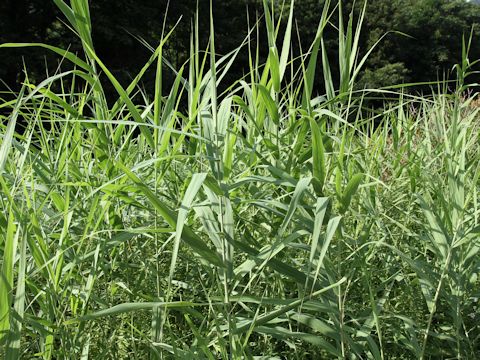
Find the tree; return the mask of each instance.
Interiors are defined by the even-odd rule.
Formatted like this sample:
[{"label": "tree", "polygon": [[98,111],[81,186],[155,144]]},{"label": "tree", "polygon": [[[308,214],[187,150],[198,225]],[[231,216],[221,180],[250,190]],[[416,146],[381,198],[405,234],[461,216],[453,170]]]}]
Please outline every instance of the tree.
[{"label": "tree", "polygon": [[[472,26],[480,22],[480,7],[460,0],[373,0],[369,2],[366,20],[366,29],[367,36],[365,44],[366,49],[373,46],[386,32],[396,31],[405,34],[391,33],[381,41],[377,49],[370,57],[367,67],[370,76],[380,69],[376,80],[381,82],[381,77],[385,72],[385,67],[395,64],[397,74],[404,74],[405,81],[419,82],[424,81],[434,81],[442,78],[443,74],[461,60],[462,35],[468,37]],[[480,57],[480,47],[477,40],[473,45],[471,55],[472,59]],[[384,85],[392,85],[389,77],[384,77]],[[477,26],[475,30],[475,38],[479,39],[480,33]]]},{"label": "tree", "polygon": [[[359,85],[387,86],[400,81],[434,81],[460,60],[462,34],[469,34],[471,26],[480,22],[480,6],[460,0],[369,0],[360,45],[363,54],[379,40],[385,33],[390,32],[379,44],[368,60]],[[188,59],[192,21],[196,12],[196,1],[186,0],[172,0],[167,14],[167,0],[95,0],[90,3],[93,26],[93,39],[97,53],[122,84],[127,84],[149,57],[150,53],[135,37],[139,37],[155,47],[159,43],[164,20],[166,29],[170,29],[182,18],[165,49],[165,57],[178,68]],[[52,1],[32,0],[2,0],[0,4],[0,42],[44,42],[81,53],[81,46],[75,35],[63,22],[64,18]],[[213,0],[216,50],[219,54],[225,54],[240,45],[248,32],[247,16],[252,27],[263,13],[262,0]],[[21,63],[23,55],[30,76],[37,82],[45,77],[45,58],[50,66],[50,71],[55,71],[60,58],[41,49],[30,49],[26,50],[1,49],[2,63],[0,78],[9,86],[17,90],[23,77]],[[292,49],[295,56],[307,51],[315,36],[317,26],[325,0],[295,0],[295,23]],[[324,34],[333,75],[338,74],[338,35],[335,25],[339,23],[336,10]],[[198,0],[200,47],[206,50],[209,40],[209,0]],[[248,67],[248,52],[242,51],[232,67],[225,83],[231,82],[241,77]],[[261,20],[259,26],[259,47],[261,58],[265,59],[268,54],[265,29]],[[148,91],[153,89],[154,72],[146,74],[143,84]],[[354,0],[342,0],[345,21],[354,4]],[[480,47],[478,41],[474,41],[471,55],[473,59],[480,57]],[[172,83],[173,73],[167,70],[165,74],[165,89]],[[322,76],[319,72],[315,91],[322,94]],[[364,2],[356,0],[355,11],[357,16]],[[475,40],[479,38],[480,32],[476,27]],[[108,93],[115,95],[114,89],[108,89]],[[252,46],[256,46],[255,31]],[[392,31],[402,32],[409,36],[401,35]]]}]

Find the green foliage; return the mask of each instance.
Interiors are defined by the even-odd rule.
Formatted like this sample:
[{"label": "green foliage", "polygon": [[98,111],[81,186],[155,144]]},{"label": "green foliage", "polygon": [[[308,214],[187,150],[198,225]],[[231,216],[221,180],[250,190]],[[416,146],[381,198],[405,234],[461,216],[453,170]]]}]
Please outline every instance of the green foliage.
[{"label": "green foliage", "polygon": [[406,83],[408,78],[408,71],[403,63],[396,63],[390,64],[390,63],[378,68],[373,70],[368,68],[363,72],[361,79],[357,83],[357,89],[363,89],[365,88],[370,89],[376,89],[384,87]]},{"label": "green foliage", "polygon": [[[367,65],[360,75],[364,84],[392,85],[403,79],[407,82],[435,81],[451,69],[459,60],[461,36],[470,32],[471,27],[475,26],[475,39],[479,36],[480,6],[461,0],[372,0],[368,2],[359,42],[360,56],[364,55],[381,37],[388,33],[369,57]],[[91,3],[93,37],[97,54],[122,86],[126,86],[149,57],[146,47],[156,47],[164,31],[168,31],[175,26],[175,31],[163,48],[164,58],[178,70],[188,59],[190,52],[190,35],[193,23],[198,24],[198,41],[201,49],[205,49],[209,41],[209,0],[198,0],[198,17],[196,21],[197,1],[176,0],[167,7],[168,0],[157,1],[147,0],[138,1],[130,0],[111,1],[99,0]],[[56,8],[53,1],[20,1],[4,0],[0,6],[0,43],[25,42],[42,42],[77,53],[83,48],[75,35],[62,21],[62,12]],[[252,26],[258,22],[263,11],[263,2],[259,0],[223,1],[214,0],[213,13],[216,19],[216,29],[215,40],[217,53],[224,55],[235,49],[243,40]],[[291,49],[297,57],[306,52],[316,37],[317,28],[326,0],[296,0]],[[0,68],[0,78],[13,89],[18,90],[23,79],[22,69],[17,64],[25,58],[30,79],[38,82],[45,77],[45,54],[29,48],[28,52],[19,50],[2,54],[4,67]],[[324,38],[334,82],[340,84],[340,63],[337,51],[339,38],[334,24],[339,24],[338,13],[332,13],[331,24],[325,27]],[[223,90],[249,71],[248,51],[240,51],[226,76]],[[285,8],[276,7],[272,16],[282,25],[279,31],[283,31],[288,21],[290,6],[286,4]],[[148,71],[142,79],[143,89],[150,97],[154,96],[155,71]],[[267,35],[264,22],[260,21],[258,32],[249,37],[253,47],[266,41]],[[314,93],[324,93],[323,76],[319,70],[313,85]],[[175,80],[175,74],[166,67],[163,76],[164,88],[170,87]],[[104,85],[107,100],[115,99],[116,89],[106,81]],[[58,67],[58,58],[47,56],[47,63],[51,73]],[[265,62],[269,54],[269,47],[258,46],[259,55]],[[471,50],[471,57],[480,58],[480,47],[477,40]],[[350,12],[354,1],[342,1],[345,15]],[[365,2],[357,0],[355,7],[357,19]]]},{"label": "green foliage", "polygon": [[[373,53],[369,60],[369,67],[373,73],[366,73],[365,83],[376,78],[377,82],[393,85],[391,81],[398,80],[382,74],[391,66],[395,66],[395,77],[401,75],[408,82],[436,81],[443,78],[444,73],[448,72],[454,64],[460,61],[462,35],[470,33],[471,28],[475,25],[475,38],[480,35],[478,24],[480,23],[480,7],[461,0],[434,0],[384,1],[378,0],[369,2],[367,11],[365,33],[367,37],[365,45],[369,48],[386,33],[392,31],[401,33],[390,33]],[[475,46],[470,55],[474,58],[480,57],[480,47]],[[373,75],[376,68],[380,72]]]},{"label": "green foliage", "polygon": [[[312,40],[298,60],[293,51],[293,3],[282,9],[267,1],[255,3],[265,10],[267,57],[259,58],[260,46],[247,41],[234,51],[219,54],[216,16],[208,17],[208,40],[202,49],[203,35],[196,26],[187,45],[188,62],[173,68],[175,76],[165,95],[163,64],[175,32],[161,32],[157,46],[134,79],[124,84],[96,52],[94,5],[90,10],[87,0],[57,1],[71,26],[79,31],[81,48],[74,52],[31,42],[2,44],[1,52],[36,47],[62,57],[75,69],[56,73],[39,82],[25,76],[22,91],[0,104],[8,115],[0,127],[0,227],[0,330],[0,356],[7,358],[80,359],[151,359],[373,358],[475,358],[480,347],[478,304],[480,279],[479,240],[480,139],[479,110],[468,86],[475,62],[467,60],[473,39],[461,41],[456,90],[445,94],[446,83],[437,82],[439,93],[420,97],[392,91],[397,101],[370,113],[364,110],[364,99],[384,94],[386,90],[359,91],[358,75],[374,50],[362,51],[361,25],[368,13],[350,11],[326,2]],[[227,76],[244,46],[248,51],[248,75],[231,82]],[[139,85],[149,71],[153,71],[153,100],[148,97]],[[333,38],[326,30],[337,16],[339,25],[335,34],[338,41],[334,55],[327,52]],[[320,71],[325,95],[317,96],[311,86]],[[405,72],[401,64],[382,64],[387,71]],[[285,28],[274,14],[287,14]],[[336,56],[339,67],[329,65]],[[22,119],[25,129],[15,126]]]}]

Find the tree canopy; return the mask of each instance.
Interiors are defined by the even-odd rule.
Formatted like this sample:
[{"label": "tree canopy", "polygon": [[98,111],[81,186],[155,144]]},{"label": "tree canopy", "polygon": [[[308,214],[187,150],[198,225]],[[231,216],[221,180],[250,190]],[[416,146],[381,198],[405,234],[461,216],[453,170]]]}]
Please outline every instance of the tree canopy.
[{"label": "tree canopy", "polygon": [[[382,39],[370,56],[359,82],[359,86],[375,87],[404,82],[436,81],[461,58],[462,35],[468,37],[473,26],[474,38],[478,40],[480,33],[477,25],[480,21],[480,6],[463,0],[369,0],[367,6],[360,47],[364,53]],[[165,19],[165,27],[168,31],[177,24],[175,30],[166,47],[166,58],[177,68],[188,58],[190,36],[197,9],[196,1],[176,0],[171,2],[167,12],[168,0],[94,0],[91,4],[93,39],[97,53],[121,82],[127,82],[138,70],[151,54],[139,38],[156,47],[160,39]],[[75,34],[65,25],[62,15],[52,1],[30,0],[5,0],[0,3],[0,42],[42,42],[78,51],[82,48]],[[213,10],[216,33],[216,51],[222,55],[240,45],[248,32],[248,26],[259,24],[260,57],[268,54],[265,31],[262,20],[262,0],[213,0]],[[23,50],[1,49],[2,65],[0,69],[0,78],[4,84],[15,89],[23,79],[22,58],[30,77],[38,81],[45,76],[45,61],[53,72],[58,65],[59,58],[40,50]],[[301,48],[304,53],[314,39],[324,0],[296,0],[295,5],[296,30],[298,34],[294,49],[298,54]],[[207,48],[209,32],[209,0],[198,0],[198,22],[202,47]],[[338,67],[336,56],[338,33],[333,25],[326,28],[325,35],[331,66],[334,72]],[[230,73],[231,79],[239,78],[247,64],[248,59],[246,51],[240,54]],[[353,5],[357,15],[363,6],[363,1],[342,1],[345,19]],[[474,40],[470,58],[480,58],[480,43]],[[153,78],[146,76],[144,85],[148,92]],[[336,24],[337,12],[332,15],[332,24]]]}]

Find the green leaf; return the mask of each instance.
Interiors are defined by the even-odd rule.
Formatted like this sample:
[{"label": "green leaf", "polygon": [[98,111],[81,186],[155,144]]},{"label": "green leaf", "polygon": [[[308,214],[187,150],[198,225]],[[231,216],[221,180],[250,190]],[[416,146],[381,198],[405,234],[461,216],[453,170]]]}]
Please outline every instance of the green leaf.
[{"label": "green leaf", "polygon": [[0,275],[0,344],[3,344],[5,338],[10,330],[10,314],[13,295],[12,297],[14,274],[14,264],[17,251],[17,242],[19,233],[16,229],[16,224],[15,226],[13,211],[10,209],[8,216],[8,222],[5,234],[3,234],[4,238],[4,250]]},{"label": "green leaf", "polygon": [[441,220],[432,210],[425,200],[421,196],[418,199],[424,214],[428,222],[429,228],[430,239],[431,239],[438,256],[439,254],[444,262],[447,257],[450,247],[450,238],[446,230],[442,224]]},{"label": "green leaf", "polygon": [[282,327],[272,327],[262,326],[255,329],[255,331],[261,334],[271,335],[276,338],[283,339],[283,340],[292,338],[309,343],[316,346],[321,349],[327,351],[331,355],[340,358],[342,355],[340,351],[328,342],[321,337],[317,335],[301,332],[295,332]]},{"label": "green leaf", "polygon": [[344,277],[335,283],[328,286],[309,295],[293,301],[288,305],[284,306],[279,309],[269,312],[254,319],[246,323],[236,327],[235,333],[241,333],[251,328],[255,328],[262,325],[266,324],[293,309],[299,306],[304,302],[316,297],[321,294],[337,287],[344,283],[347,279]]},{"label": "green leaf", "polygon": [[89,321],[108,316],[112,316],[129,312],[143,310],[152,310],[155,308],[165,308],[174,309],[187,308],[197,306],[203,306],[203,304],[198,304],[190,302],[182,301],[175,302],[149,302],[127,303],[120,304],[106,309],[97,311],[80,317],[75,319],[71,319],[64,322],[65,325],[69,325],[77,323],[83,321]]},{"label": "green leaf", "polygon": [[275,103],[266,87],[262,85],[258,84],[258,89],[260,93],[262,99],[267,109],[268,113],[274,124],[278,125],[280,117],[277,105]]},{"label": "green leaf", "polygon": [[341,205],[342,212],[343,212],[347,211],[350,205],[353,196],[357,191],[359,186],[363,180],[363,174],[354,174],[347,184],[343,193],[341,200]]},{"label": "green leaf", "polygon": [[23,86],[17,98],[17,101],[11,115],[5,132],[3,135],[2,141],[0,149],[0,176],[4,172],[6,163],[7,163],[8,157],[11,150],[13,137],[14,137],[16,122],[20,108],[23,102],[24,87]]},{"label": "green leaf", "polygon": [[279,65],[279,81],[281,82],[284,76],[287,65],[288,58],[290,54],[291,36],[294,10],[295,0],[291,0],[290,6],[290,10],[286,28],[285,31]]},{"label": "green leaf", "polygon": [[4,43],[0,44],[0,48],[11,48],[34,47],[39,47],[44,48],[56,53],[72,62],[74,64],[85,70],[89,73],[94,73],[93,68],[74,54],[70,52],[57,47],[45,44],[39,43]]},{"label": "green leaf", "polygon": [[174,273],[179,250],[180,242],[182,235],[183,229],[185,225],[188,213],[192,206],[193,202],[203,183],[206,178],[207,174],[205,173],[195,173],[192,177],[186,191],[185,192],[178,215],[176,225],[175,239],[173,248],[170,268],[169,275],[170,282],[172,281]]},{"label": "green leaf", "polygon": [[[145,195],[148,200],[169,225],[173,228],[176,228],[177,224],[177,214],[161,201],[158,198],[132,171],[120,163],[117,163],[117,167],[124,171],[127,176],[134,182],[138,190]],[[182,234],[182,238],[200,257],[214,265],[221,267],[225,266],[217,254],[208,247],[203,241],[191,228],[184,224]]]},{"label": "green leaf", "polygon": [[275,92],[279,92],[280,90],[280,68],[278,54],[276,47],[271,47],[269,50],[269,57],[270,69],[272,77],[273,88]]},{"label": "green leaf", "polygon": [[314,179],[313,184],[316,194],[320,197],[323,193],[323,189],[326,177],[325,152],[322,135],[320,129],[314,119],[309,118],[312,134],[312,145],[313,177]]}]

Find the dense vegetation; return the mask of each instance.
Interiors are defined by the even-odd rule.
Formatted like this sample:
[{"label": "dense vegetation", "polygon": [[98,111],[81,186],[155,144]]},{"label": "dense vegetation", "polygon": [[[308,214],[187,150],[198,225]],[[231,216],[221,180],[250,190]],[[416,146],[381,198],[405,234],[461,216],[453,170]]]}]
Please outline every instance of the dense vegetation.
[{"label": "dense vegetation", "polygon": [[[470,83],[476,61],[470,61],[473,35],[458,39],[459,61],[447,79],[433,85],[431,95],[417,96],[403,86],[378,90],[359,87],[361,70],[375,53],[360,49],[367,8],[353,9],[350,17],[341,4],[326,2],[318,15],[312,44],[302,44],[301,57],[294,56],[294,7],[286,6],[279,22],[280,10],[264,0],[261,9],[268,54],[262,61],[260,29],[253,22],[246,38],[232,51],[219,56],[215,17],[208,16],[209,40],[202,39],[197,20],[185,46],[188,61],[180,64],[169,62],[167,44],[175,39],[176,30],[167,25],[150,57],[128,85],[121,84],[95,51],[88,0],[54,1],[81,40],[82,55],[54,46],[26,43],[0,45],[2,54],[21,48],[50,52],[61,59],[62,65],[39,82],[25,74],[21,89],[0,104],[6,115],[0,123],[0,355],[8,359],[26,358],[61,359],[221,359],[415,359],[478,358],[480,351],[479,305],[480,239],[479,211],[480,171],[480,126],[475,84]],[[228,76],[242,52],[250,65],[237,79]],[[337,26],[336,48],[329,54],[326,31],[330,21]],[[380,109],[364,105],[381,96],[394,99]],[[151,70],[155,76],[151,89],[141,80]],[[172,86],[165,87],[164,76],[172,76]],[[116,91],[115,99],[104,90],[108,87]]]},{"label": "dense vegetation", "polygon": [[[358,88],[394,85],[398,83],[436,81],[460,61],[462,35],[470,32],[472,25],[480,23],[480,6],[461,0],[370,0],[367,5],[363,27],[359,39],[359,48],[362,56],[383,36],[387,34],[374,50],[361,72],[357,84]],[[189,58],[189,44],[193,18],[197,9],[197,1],[187,0],[170,1],[166,0],[96,0],[90,2],[94,43],[96,52],[125,88],[148,59],[149,53],[146,44],[155,47],[160,39],[164,26],[169,29],[176,25],[175,31],[169,38],[163,51],[166,59],[177,69]],[[54,1],[32,0],[1,0],[0,5],[0,43],[23,42],[44,42],[76,53],[82,51],[82,45],[77,36],[72,32]],[[225,54],[236,49],[248,34],[249,28],[258,22],[260,59],[263,63],[268,55],[268,47],[262,46],[267,40],[261,0],[213,0],[213,14],[215,18],[217,54]],[[0,79],[15,91],[19,90],[24,77],[21,62],[25,61],[30,78],[38,82],[45,78],[46,66],[52,74],[58,66],[58,58],[41,50],[30,49],[1,51]],[[326,0],[295,0],[296,17],[293,27],[292,48],[295,57],[306,51],[315,38],[319,18]],[[325,47],[331,56],[330,61],[334,83],[338,84],[338,55],[337,14],[333,14],[331,20],[324,30]],[[198,40],[201,48],[205,50],[209,39],[209,0],[198,0]],[[223,83],[229,85],[249,71],[248,52],[244,48],[238,54]],[[146,94],[153,95],[155,72],[149,71],[141,78]],[[343,0],[345,12],[349,13],[353,6],[357,19],[363,8],[363,1]],[[323,77],[319,68],[314,85],[314,93],[324,94]],[[163,80],[165,87],[171,87],[175,78],[165,65]],[[480,58],[480,42],[473,41],[471,51],[472,58]],[[115,98],[115,88],[104,83],[104,90],[109,101]],[[281,15],[282,29],[287,25],[288,9]],[[480,35],[480,26],[474,29],[477,40]],[[5,89],[4,83],[0,83],[0,91]],[[250,39],[257,44],[256,36]],[[280,7],[276,13],[280,17]]]}]

